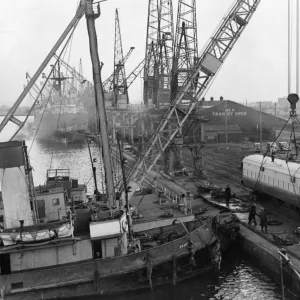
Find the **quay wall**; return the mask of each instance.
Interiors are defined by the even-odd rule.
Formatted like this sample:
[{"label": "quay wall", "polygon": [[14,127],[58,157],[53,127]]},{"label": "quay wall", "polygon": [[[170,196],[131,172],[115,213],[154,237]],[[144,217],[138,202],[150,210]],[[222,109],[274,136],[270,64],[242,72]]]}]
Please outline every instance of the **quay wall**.
[{"label": "quay wall", "polygon": [[[279,248],[265,239],[259,235],[255,233],[245,226],[241,224],[240,229],[239,244],[240,248],[250,259],[252,261],[266,272],[273,280],[279,284],[281,283],[280,264],[280,260],[278,252]],[[285,295],[288,295],[292,299],[300,299],[300,280],[287,264],[283,264],[283,278],[285,289]],[[300,263],[299,260],[296,260],[290,256],[289,257],[293,264],[295,266]]]}]

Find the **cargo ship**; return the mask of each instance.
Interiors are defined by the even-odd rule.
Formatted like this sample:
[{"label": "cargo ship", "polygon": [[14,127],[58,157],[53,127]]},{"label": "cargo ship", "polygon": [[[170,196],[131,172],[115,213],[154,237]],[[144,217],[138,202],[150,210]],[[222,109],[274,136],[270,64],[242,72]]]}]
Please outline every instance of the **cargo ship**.
[{"label": "cargo ship", "polygon": [[60,71],[60,64],[58,61],[57,70],[54,70],[52,79],[53,83],[53,86],[47,96],[44,96],[36,107],[35,112],[34,119],[35,133],[37,140],[54,142],[58,141],[69,142],[81,142],[85,141],[85,135],[88,129],[88,116],[86,107],[85,94],[78,91],[74,85],[73,80],[71,83],[67,81],[71,77],[64,77]]}]

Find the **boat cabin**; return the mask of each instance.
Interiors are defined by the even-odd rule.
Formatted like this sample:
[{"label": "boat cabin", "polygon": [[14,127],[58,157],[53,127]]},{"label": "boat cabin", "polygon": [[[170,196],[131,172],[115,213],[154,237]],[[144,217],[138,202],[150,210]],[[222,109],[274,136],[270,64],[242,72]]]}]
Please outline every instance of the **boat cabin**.
[{"label": "boat cabin", "polygon": [[86,185],[84,184],[80,184],[78,183],[78,179],[71,178],[69,169],[49,169],[48,171],[47,169],[46,180],[46,185],[49,186],[63,186],[67,194],[67,198],[68,204],[72,204],[72,201],[76,203],[81,202],[87,202],[86,191]]},{"label": "boat cabin", "polygon": [[37,213],[39,222],[44,223],[48,222],[61,220],[67,217],[66,208],[66,202],[67,198],[65,194],[63,186],[52,187],[48,187],[47,185],[40,186],[35,188],[36,202]]}]

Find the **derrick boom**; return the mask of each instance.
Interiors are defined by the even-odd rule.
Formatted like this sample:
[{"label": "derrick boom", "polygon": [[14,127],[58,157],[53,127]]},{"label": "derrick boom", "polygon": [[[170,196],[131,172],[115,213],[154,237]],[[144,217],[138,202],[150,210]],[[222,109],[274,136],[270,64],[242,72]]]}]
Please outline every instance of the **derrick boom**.
[{"label": "derrick boom", "polygon": [[[130,186],[134,186],[134,181],[139,182],[143,181],[145,174],[149,173],[172,140],[177,134],[184,124],[186,120],[193,111],[204,91],[208,88],[221,66],[246,27],[261,1],[259,0],[239,0],[234,3],[231,9],[226,15],[198,59],[194,70],[187,79],[180,90],[176,94],[165,115],[155,131],[146,144],[145,151],[139,156],[128,175],[128,180],[133,179]],[[194,95],[190,95],[191,88],[196,91]],[[184,101],[184,99],[189,99],[189,101]]]},{"label": "derrick boom", "polygon": [[143,59],[133,71],[127,76],[126,80],[127,84],[127,88],[129,88],[133,82],[134,82],[137,77],[142,71],[144,69],[145,63],[145,59]]}]

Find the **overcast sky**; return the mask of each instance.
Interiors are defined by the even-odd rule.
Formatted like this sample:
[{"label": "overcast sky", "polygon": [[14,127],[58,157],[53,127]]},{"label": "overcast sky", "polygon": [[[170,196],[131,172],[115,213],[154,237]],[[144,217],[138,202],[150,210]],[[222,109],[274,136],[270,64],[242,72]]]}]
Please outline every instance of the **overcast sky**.
[{"label": "overcast sky", "polygon": [[[226,99],[240,102],[248,100],[248,102],[265,101],[274,101],[287,94],[287,0],[262,0],[258,8],[246,29],[225,62],[220,72],[207,94],[206,98],[212,96],[217,98],[222,95]],[[74,15],[79,0],[21,0],[7,1],[1,0],[0,25],[0,104],[8,104],[12,105],[22,91],[26,72],[34,73]],[[124,55],[132,45],[135,49],[127,63],[126,70],[128,75],[143,58],[145,51],[148,0],[109,0],[101,4],[101,10],[102,14],[96,22],[100,60],[105,63],[102,74],[104,79],[113,71],[114,23],[115,9],[120,8],[119,13]],[[198,40],[200,51],[234,1],[230,0],[197,0]],[[74,36],[70,58],[70,65],[78,67],[79,59],[82,58],[84,76],[92,81],[92,75],[85,18],[83,18],[77,28]],[[142,102],[142,82],[139,78],[130,88],[130,102]],[[174,6],[174,17],[176,16],[177,0],[173,0]]]}]

